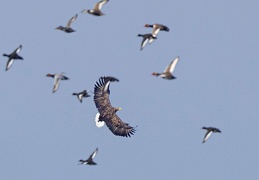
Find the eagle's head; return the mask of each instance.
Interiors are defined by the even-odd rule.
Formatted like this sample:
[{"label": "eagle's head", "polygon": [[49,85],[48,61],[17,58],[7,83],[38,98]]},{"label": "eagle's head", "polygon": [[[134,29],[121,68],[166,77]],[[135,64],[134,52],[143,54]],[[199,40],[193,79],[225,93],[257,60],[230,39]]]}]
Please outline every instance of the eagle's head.
[{"label": "eagle's head", "polygon": [[123,108],[119,108],[117,107],[115,108],[114,109],[115,113],[116,112],[122,109]]}]

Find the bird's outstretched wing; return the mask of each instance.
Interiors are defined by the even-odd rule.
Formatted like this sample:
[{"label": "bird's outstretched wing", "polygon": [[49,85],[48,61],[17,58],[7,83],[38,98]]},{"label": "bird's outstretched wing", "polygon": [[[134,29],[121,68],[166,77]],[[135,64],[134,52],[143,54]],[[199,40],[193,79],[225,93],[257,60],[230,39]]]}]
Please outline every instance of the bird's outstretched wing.
[{"label": "bird's outstretched wing", "polygon": [[54,78],[54,82],[53,93],[57,91],[59,87],[61,79],[59,77],[55,76]]},{"label": "bird's outstretched wing", "polygon": [[116,113],[114,113],[113,117],[109,119],[107,119],[105,120],[106,124],[112,132],[115,135],[127,137],[131,137],[129,136],[134,135],[135,131],[136,131],[134,127],[130,126],[129,124],[124,122],[118,117]]},{"label": "bird's outstretched wing", "polygon": [[177,57],[165,68],[164,72],[174,73],[173,72],[179,60],[179,57]]},{"label": "bird's outstretched wing", "polygon": [[17,53],[18,54],[22,48],[22,45],[21,45],[13,51],[13,53]]},{"label": "bird's outstretched wing", "polygon": [[213,132],[214,131],[207,130],[207,131],[204,137],[203,142],[204,144],[206,142]]},{"label": "bird's outstretched wing", "polygon": [[96,107],[100,113],[101,115],[103,111],[103,110],[108,107],[110,108],[111,106],[109,98],[110,91],[109,90],[109,86],[111,81],[106,81],[108,80],[104,77],[100,77],[99,80],[99,82],[96,82],[94,90],[94,100]]},{"label": "bird's outstretched wing", "polygon": [[76,19],[78,15],[77,13],[76,15],[71,18],[68,22],[66,27],[70,27],[71,25]]},{"label": "bird's outstretched wing", "polygon": [[110,0],[103,0],[99,2],[95,5],[94,9],[99,10],[101,10],[102,6],[108,2]]},{"label": "bird's outstretched wing", "polygon": [[95,157],[98,151],[98,148],[96,148],[94,152],[90,155],[88,159],[89,159],[93,160]]}]

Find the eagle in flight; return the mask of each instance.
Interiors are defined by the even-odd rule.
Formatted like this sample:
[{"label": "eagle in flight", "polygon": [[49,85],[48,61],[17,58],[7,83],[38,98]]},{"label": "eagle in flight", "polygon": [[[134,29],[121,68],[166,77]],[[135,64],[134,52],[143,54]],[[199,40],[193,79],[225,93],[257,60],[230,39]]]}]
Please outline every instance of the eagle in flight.
[{"label": "eagle in flight", "polygon": [[124,122],[117,116],[116,112],[122,108],[117,108],[112,106],[109,99],[110,90],[109,89],[110,82],[120,81],[116,78],[112,77],[99,77],[99,82],[97,81],[95,85],[94,92],[94,101],[97,108],[99,112],[99,121],[104,121],[113,134],[118,136],[129,137],[135,133],[135,128]]}]

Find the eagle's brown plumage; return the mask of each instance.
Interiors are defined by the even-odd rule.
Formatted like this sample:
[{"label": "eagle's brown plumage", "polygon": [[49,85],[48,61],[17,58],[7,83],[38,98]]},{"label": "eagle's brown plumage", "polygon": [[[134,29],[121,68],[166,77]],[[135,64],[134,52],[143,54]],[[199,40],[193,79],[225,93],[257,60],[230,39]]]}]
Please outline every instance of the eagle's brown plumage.
[{"label": "eagle's brown plumage", "polygon": [[129,126],[129,124],[124,122],[118,117],[116,113],[120,108],[116,108],[112,106],[109,99],[109,95],[110,93],[109,88],[110,82],[119,81],[119,80],[113,77],[102,77],[99,79],[99,83],[98,80],[95,85],[94,92],[94,100],[96,107],[97,107],[100,114],[99,119],[100,121],[104,121],[114,135],[129,137],[135,133],[135,129],[133,127]]}]

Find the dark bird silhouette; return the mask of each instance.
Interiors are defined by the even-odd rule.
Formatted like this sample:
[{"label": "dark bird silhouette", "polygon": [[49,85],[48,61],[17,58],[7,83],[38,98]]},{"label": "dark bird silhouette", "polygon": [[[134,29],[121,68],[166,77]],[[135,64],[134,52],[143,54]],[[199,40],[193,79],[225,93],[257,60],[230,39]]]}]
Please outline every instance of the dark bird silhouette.
[{"label": "dark bird silhouette", "polygon": [[71,25],[76,19],[78,15],[77,13],[75,16],[74,16],[70,19],[65,27],[61,26],[57,27],[56,30],[60,30],[66,32],[67,33],[71,33],[76,31],[70,27]]},{"label": "dark bird silhouette", "polygon": [[205,143],[211,135],[212,133],[216,132],[221,133],[221,132],[218,128],[210,127],[203,127],[201,128],[207,130],[207,131],[205,135],[202,143]]},{"label": "dark bird silhouette", "polygon": [[98,2],[93,9],[89,10],[83,10],[82,13],[87,13],[97,16],[101,16],[106,15],[100,11],[103,5],[107,3],[109,0],[103,0],[99,2]]},{"label": "dark bird silhouette", "polygon": [[135,133],[135,128],[131,127],[128,123],[123,122],[117,115],[116,112],[122,108],[116,108],[111,105],[109,98],[110,91],[109,88],[110,82],[117,81],[119,80],[117,78],[105,77],[100,77],[98,82],[96,82],[94,90],[94,101],[97,108],[100,114],[99,117],[99,121],[104,121],[113,134],[118,136],[129,137]]},{"label": "dark bird silhouette", "polygon": [[179,57],[175,57],[177,58],[175,59],[165,68],[164,72],[161,73],[153,72],[152,75],[166,79],[170,80],[175,79],[177,78],[172,74],[175,68],[175,67],[177,64],[179,60]]},{"label": "dark bird silhouette", "polygon": [[90,156],[87,160],[83,160],[81,159],[79,160],[80,164],[81,164],[88,165],[86,164],[91,165],[96,165],[98,164],[93,161],[93,160],[95,157],[98,151],[98,148],[96,148],[96,149]]},{"label": "dark bird silhouette", "polygon": [[139,37],[143,37],[143,40],[142,41],[140,50],[142,50],[146,45],[148,41],[152,39],[153,41],[153,39],[157,39],[157,38],[153,36],[153,35],[149,33],[150,34],[138,34]]},{"label": "dark bird silhouette", "polygon": [[90,97],[90,96],[86,90],[83,91],[78,93],[74,93],[71,95],[76,95],[80,102],[82,103],[82,99],[85,98]]},{"label": "dark bird silhouette", "polygon": [[16,60],[23,60],[23,58],[17,54],[21,51],[22,47],[22,45],[19,46],[19,47],[14,50],[11,54],[3,54],[3,56],[5,56],[9,58],[6,65],[6,72],[11,67],[15,59]]}]

